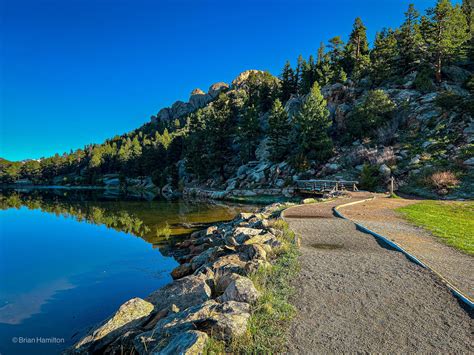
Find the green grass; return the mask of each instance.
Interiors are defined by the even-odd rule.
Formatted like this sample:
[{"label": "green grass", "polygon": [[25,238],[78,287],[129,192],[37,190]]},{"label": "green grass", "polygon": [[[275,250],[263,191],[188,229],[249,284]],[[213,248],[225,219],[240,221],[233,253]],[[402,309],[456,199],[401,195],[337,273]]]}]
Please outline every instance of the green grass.
[{"label": "green grass", "polygon": [[446,244],[462,251],[470,255],[474,255],[474,202],[450,202],[428,201],[424,201],[415,204],[399,208],[398,211],[407,219],[411,222],[428,230]]},{"label": "green grass", "polygon": [[287,337],[287,327],[290,321],[295,314],[295,308],[288,301],[294,290],[290,283],[299,271],[297,258],[299,254],[295,236],[285,221],[279,219],[273,222],[273,227],[282,231],[282,236],[277,237],[283,245],[272,254],[273,262],[265,267],[261,267],[254,273],[249,276],[261,294],[257,304],[252,307],[252,313],[249,320],[246,333],[241,337],[228,344],[224,352],[224,344],[213,339],[208,342],[205,354],[218,354],[227,353],[246,354],[279,353],[285,348]]}]

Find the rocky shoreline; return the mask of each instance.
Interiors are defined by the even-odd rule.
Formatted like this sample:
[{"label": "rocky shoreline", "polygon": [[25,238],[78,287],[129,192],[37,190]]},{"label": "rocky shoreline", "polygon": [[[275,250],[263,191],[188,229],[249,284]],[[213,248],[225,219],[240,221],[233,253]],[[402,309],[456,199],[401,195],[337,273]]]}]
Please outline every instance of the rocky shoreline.
[{"label": "rocky shoreline", "polygon": [[162,354],[187,353],[202,353],[211,338],[229,345],[247,331],[247,325],[252,313],[252,307],[261,296],[250,277],[255,271],[271,266],[285,245],[297,243],[293,236],[286,235],[278,218],[285,205],[276,203],[252,213],[241,213],[231,221],[215,225],[203,230],[192,233],[189,238],[177,244],[177,250],[175,257],[181,264],[172,271],[173,282],[154,292],[144,299],[134,298],[121,305],[117,312],[102,323],[93,328],[89,333],[73,346],[64,352],[68,354],[91,353],[119,354],[135,352],[139,354],[157,353]]}]

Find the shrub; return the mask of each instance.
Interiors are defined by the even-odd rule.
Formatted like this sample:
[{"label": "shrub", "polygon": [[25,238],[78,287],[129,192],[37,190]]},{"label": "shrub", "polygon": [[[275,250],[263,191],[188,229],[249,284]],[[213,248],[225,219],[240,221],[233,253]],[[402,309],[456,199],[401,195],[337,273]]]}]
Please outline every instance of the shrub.
[{"label": "shrub", "polygon": [[434,173],[430,175],[426,178],[425,182],[428,186],[432,188],[439,194],[443,195],[448,193],[452,189],[459,185],[459,181],[456,177],[455,174],[450,171],[440,171]]},{"label": "shrub", "polygon": [[360,179],[360,184],[363,189],[370,190],[374,190],[379,184],[380,180],[380,176],[378,166],[374,165],[364,164],[361,172]]},{"label": "shrub", "polygon": [[351,135],[355,138],[373,137],[376,129],[380,127],[386,122],[391,119],[392,114],[396,106],[395,105],[384,91],[378,89],[376,90],[372,90],[367,92],[363,100],[355,108],[347,123],[347,126]]},{"label": "shrub", "polygon": [[425,67],[420,70],[417,75],[413,83],[414,88],[419,91],[423,93],[426,93],[434,90],[435,87],[433,83],[432,79],[434,76],[433,70],[431,68]]},{"label": "shrub", "polygon": [[465,86],[465,88],[472,94],[474,94],[474,75],[473,75],[466,81]]},{"label": "shrub", "polygon": [[439,94],[436,98],[435,102],[437,106],[441,108],[444,111],[451,111],[456,110],[456,111],[461,107],[463,102],[463,98],[460,96],[450,91],[443,91],[443,92]]}]

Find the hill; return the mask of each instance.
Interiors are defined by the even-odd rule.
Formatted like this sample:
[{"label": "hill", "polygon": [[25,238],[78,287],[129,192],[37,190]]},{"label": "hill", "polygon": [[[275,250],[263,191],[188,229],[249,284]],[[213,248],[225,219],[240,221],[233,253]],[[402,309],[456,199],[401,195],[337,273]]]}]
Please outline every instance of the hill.
[{"label": "hill", "polygon": [[278,77],[262,71],[250,70],[242,73],[230,84],[216,83],[206,92],[194,89],[188,102],[177,101],[171,107],[162,109],[146,124],[130,133],[112,138],[101,144],[90,145],[70,153],[22,163],[1,163],[0,178],[3,183],[14,183],[19,180],[39,184],[96,185],[127,189],[133,187],[161,191],[168,195],[183,193],[220,197],[232,195],[289,193],[295,180],[305,178],[341,178],[359,179],[364,189],[385,189],[388,178],[393,175],[401,191],[426,195],[447,195],[455,197],[473,197],[474,63],[472,7],[468,1],[454,7],[449,0],[440,0],[422,17],[411,4],[400,28],[380,30],[370,48],[362,20],[357,18],[346,43],[338,36],[332,38],[326,46],[323,42],[315,55],[304,60],[300,55],[294,67],[288,61]]}]

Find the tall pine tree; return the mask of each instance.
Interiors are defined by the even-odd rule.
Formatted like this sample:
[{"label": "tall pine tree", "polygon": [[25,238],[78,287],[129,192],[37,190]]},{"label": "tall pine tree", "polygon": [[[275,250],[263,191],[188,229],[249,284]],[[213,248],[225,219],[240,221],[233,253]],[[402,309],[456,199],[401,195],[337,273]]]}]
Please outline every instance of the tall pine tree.
[{"label": "tall pine tree", "polygon": [[369,54],[369,49],[366,32],[366,28],[359,16],[355,20],[351,34],[345,48],[345,57],[344,59],[346,72],[350,73],[355,78],[359,78],[369,66],[370,62],[368,54]]},{"label": "tall pine tree", "polygon": [[435,76],[437,82],[441,82],[442,76],[442,69],[445,62],[454,59],[455,55],[459,53],[461,47],[469,38],[469,34],[467,30],[467,23],[466,18],[459,4],[453,7],[450,0],[438,0],[435,7],[427,10],[427,17],[423,17],[421,28],[424,39],[433,64],[435,68]]},{"label": "tall pine tree", "polygon": [[288,119],[288,115],[279,99],[276,99],[270,112],[268,121],[269,125],[268,131],[269,145],[270,157],[272,161],[279,162],[285,159],[288,153],[289,144],[290,125]]},{"label": "tall pine tree", "polygon": [[405,13],[405,21],[401,26],[397,36],[397,40],[399,60],[398,67],[401,68],[404,73],[408,73],[416,69],[421,60],[423,41],[420,31],[419,24],[419,14],[416,10],[413,4],[410,4],[408,9]]},{"label": "tall pine tree", "polygon": [[295,74],[293,70],[289,61],[287,61],[280,76],[281,82],[281,90],[280,97],[283,102],[285,102],[289,100],[292,94],[296,93],[295,88],[294,81],[295,83]]},{"label": "tall pine tree", "polygon": [[306,98],[300,110],[295,116],[293,120],[294,121],[293,142],[296,147],[296,156],[306,158],[311,160],[315,159],[322,162],[330,157],[333,147],[332,141],[328,134],[328,131],[331,125],[331,121],[326,101],[321,93],[319,85],[315,82],[309,94]]},{"label": "tall pine tree", "polygon": [[241,156],[243,161],[247,162],[255,159],[255,151],[258,145],[260,138],[260,129],[257,109],[253,105],[246,108],[239,123],[238,130],[238,137],[240,144]]}]

